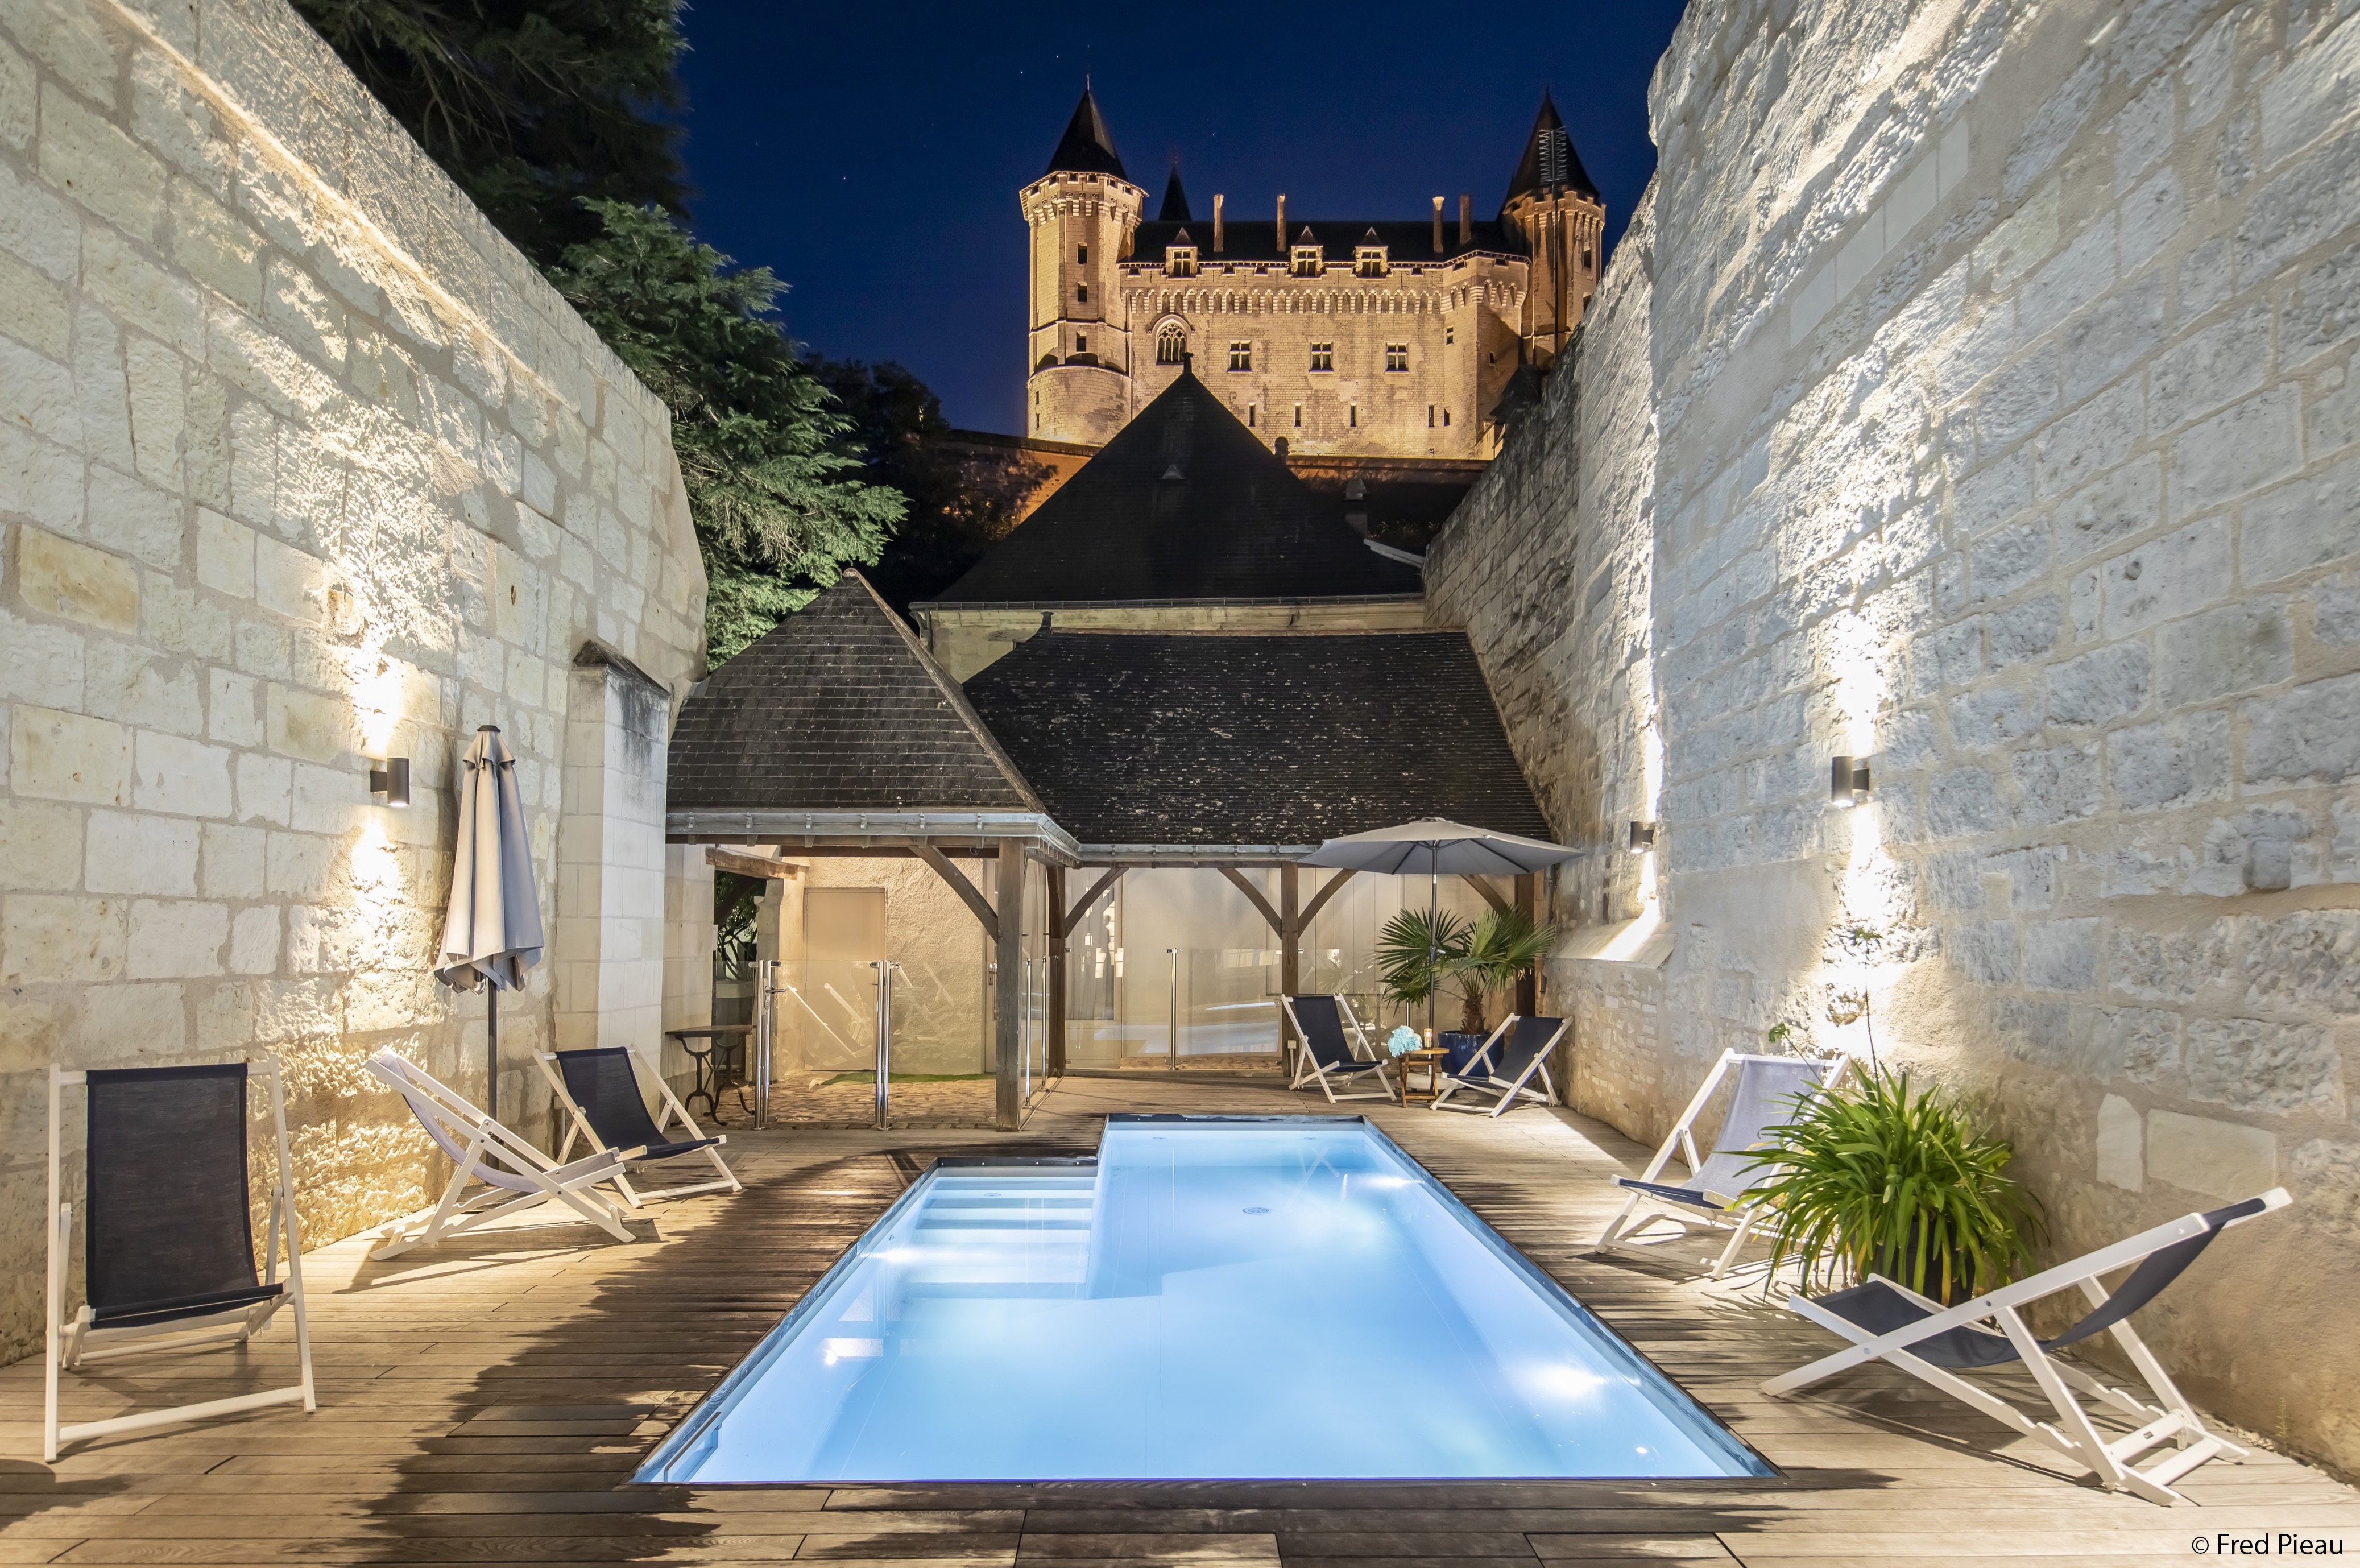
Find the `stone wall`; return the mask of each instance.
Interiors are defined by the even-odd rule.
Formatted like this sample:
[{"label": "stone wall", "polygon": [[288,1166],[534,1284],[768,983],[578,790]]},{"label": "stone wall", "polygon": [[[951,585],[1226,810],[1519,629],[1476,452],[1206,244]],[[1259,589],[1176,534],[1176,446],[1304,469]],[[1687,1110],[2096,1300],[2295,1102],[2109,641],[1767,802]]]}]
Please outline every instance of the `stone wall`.
[{"label": "stone wall", "polygon": [[[454,760],[478,724],[499,724],[518,759],[552,951],[502,1010],[505,1113],[537,1119],[529,1052],[556,1039],[552,978],[569,971],[567,1014],[647,1049],[662,995],[661,737],[673,699],[701,670],[704,583],[661,407],[464,200],[280,0],[14,0],[0,15],[0,671],[5,777],[0,805],[0,1358],[38,1342],[45,1070],[273,1050],[287,1066],[306,1239],[330,1241],[421,1202],[436,1163],[397,1102],[359,1072],[367,1053],[390,1045],[481,1098],[486,1002],[439,989],[429,973],[450,872]],[[368,758],[413,758],[415,806],[399,812],[371,804]]]},{"label": "stone wall", "polygon": [[[1650,204],[1616,256],[1577,356],[1432,553],[1434,615],[1470,625],[1556,827],[1596,853],[1557,885],[1557,917],[1579,924],[1551,976],[1582,1027],[1581,1102],[1641,1137],[1658,1136],[1717,1051],[1789,1037],[1911,1065],[1984,1104],[2050,1210],[2055,1256],[2282,1182],[2296,1208],[2228,1239],[2143,1320],[2151,1342],[2200,1403],[2346,1468],[2359,1467],[2360,1160],[2346,1061],[2360,1032],[2360,396],[2350,372],[2360,325],[2360,20],[2318,0],[2134,0],[2038,9],[1997,1],[1699,0],[1658,69],[1650,104],[1661,160]],[[1830,809],[1829,757],[1874,754],[1871,804]],[[1626,820],[1660,820],[1653,854],[1625,851]]]}]

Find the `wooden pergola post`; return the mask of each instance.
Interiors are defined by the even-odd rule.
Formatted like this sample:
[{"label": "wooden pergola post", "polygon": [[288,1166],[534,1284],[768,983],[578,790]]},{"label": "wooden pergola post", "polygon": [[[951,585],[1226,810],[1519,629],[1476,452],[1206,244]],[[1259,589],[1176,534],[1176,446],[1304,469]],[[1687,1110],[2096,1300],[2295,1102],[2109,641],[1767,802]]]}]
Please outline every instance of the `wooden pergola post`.
[{"label": "wooden pergola post", "polygon": [[1065,1069],[1066,1046],[1066,981],[1068,922],[1065,902],[1065,869],[1054,865],[1046,868],[1048,970],[1046,1077],[1061,1077]]},{"label": "wooden pergola post", "polygon": [[[1299,994],[1301,982],[1299,951],[1302,925],[1299,914],[1299,867],[1290,862],[1280,868],[1279,942],[1282,994],[1290,996]],[[1280,1007],[1280,1066],[1283,1073],[1288,1069],[1295,1041],[1293,1025],[1284,1006]]]},{"label": "wooden pergola post", "polygon": [[997,982],[995,989],[995,1127],[1004,1131],[1020,1130],[1022,1123],[1022,1005],[1023,997],[1022,935],[1025,864],[1022,839],[1000,839],[999,848],[995,941]]}]

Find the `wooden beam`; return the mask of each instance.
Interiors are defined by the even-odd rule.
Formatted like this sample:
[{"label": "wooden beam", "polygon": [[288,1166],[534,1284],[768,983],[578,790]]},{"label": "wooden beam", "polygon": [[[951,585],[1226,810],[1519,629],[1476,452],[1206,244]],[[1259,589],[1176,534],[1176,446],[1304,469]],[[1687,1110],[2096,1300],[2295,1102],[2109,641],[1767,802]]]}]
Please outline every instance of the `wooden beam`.
[{"label": "wooden beam", "polygon": [[1339,872],[1328,882],[1301,911],[1298,916],[1298,927],[1306,929],[1329,899],[1357,874],[1353,870],[1346,869]]},{"label": "wooden beam", "polygon": [[1065,904],[1065,869],[1054,865],[1046,867],[1048,936],[1048,990],[1046,1014],[1047,1031],[1045,1076],[1061,1077],[1065,1069],[1066,998],[1066,972],[1070,927]]},{"label": "wooden beam", "polygon": [[1077,919],[1088,911],[1096,903],[1130,867],[1119,864],[1106,871],[1079,900],[1073,904],[1064,916],[1064,926],[1069,932]]},{"label": "wooden beam", "polygon": [[1022,997],[1022,903],[1026,861],[1022,839],[1002,839],[998,866],[997,918],[993,925],[996,952],[995,1017],[995,1127],[1005,1132],[1020,1130],[1022,1112],[1021,1007]]},{"label": "wooden beam", "polygon": [[926,862],[971,910],[982,925],[988,937],[997,940],[1001,935],[994,910],[975,884],[939,850],[929,845],[912,845],[910,852]]},{"label": "wooden beam", "polygon": [[1491,886],[1487,877],[1472,873],[1461,873],[1461,880],[1474,888],[1495,911],[1504,914],[1510,910],[1511,904]]},{"label": "wooden beam", "polygon": [[802,876],[807,868],[798,865],[791,865],[770,857],[752,855],[708,846],[705,854],[705,863],[715,869],[740,875],[760,879],[786,880]]},{"label": "wooden beam", "polygon": [[[727,842],[743,844],[765,844],[802,859],[826,858],[888,858],[913,853],[913,844],[903,839],[884,839],[871,845],[851,845],[837,843],[802,844],[792,835],[771,838],[731,837]],[[957,859],[995,859],[998,851],[988,845],[979,846],[969,843],[937,843],[933,846],[947,857]],[[666,843],[713,846],[724,841],[712,834],[667,836]]]},{"label": "wooden beam", "polygon": [[[1300,944],[1302,923],[1299,908],[1299,868],[1292,863],[1280,868],[1281,958],[1281,989],[1283,996],[1297,994],[1300,985]],[[1292,1069],[1292,1052],[1295,1032],[1285,1006],[1279,1007],[1279,1045],[1282,1071]]]},{"label": "wooden beam", "polygon": [[1258,889],[1237,870],[1226,865],[1219,868],[1222,875],[1239,889],[1266,921],[1274,934],[1283,938],[1287,934],[1281,917]]}]

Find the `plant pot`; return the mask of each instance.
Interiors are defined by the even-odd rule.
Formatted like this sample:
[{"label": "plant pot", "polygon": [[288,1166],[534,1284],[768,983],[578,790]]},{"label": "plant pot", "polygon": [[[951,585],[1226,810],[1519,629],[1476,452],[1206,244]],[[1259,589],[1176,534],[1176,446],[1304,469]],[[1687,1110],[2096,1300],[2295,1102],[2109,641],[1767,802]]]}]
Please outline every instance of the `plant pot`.
[{"label": "plant pot", "polygon": [[1445,1069],[1453,1074],[1463,1073],[1487,1036],[1483,1034],[1457,1031],[1437,1031],[1437,1045],[1450,1053],[1445,1063]]}]

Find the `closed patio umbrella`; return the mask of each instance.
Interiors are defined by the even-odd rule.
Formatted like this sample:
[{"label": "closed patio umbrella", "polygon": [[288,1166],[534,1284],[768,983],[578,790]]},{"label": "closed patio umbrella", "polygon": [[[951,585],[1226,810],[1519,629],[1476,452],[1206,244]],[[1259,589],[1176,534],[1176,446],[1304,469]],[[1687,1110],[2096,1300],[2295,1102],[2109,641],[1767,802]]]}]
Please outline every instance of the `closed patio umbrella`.
[{"label": "closed patio umbrella", "polygon": [[520,794],[514,776],[515,763],[495,726],[481,726],[463,761],[453,871],[446,920],[435,970],[437,979],[457,990],[471,991],[487,983],[489,1086],[486,1111],[497,1119],[497,992],[521,987],[524,969],[539,960],[544,941]]},{"label": "closed patio umbrella", "polygon": [[[1425,818],[1409,823],[1328,839],[1298,864],[1400,875],[1426,871],[1430,877],[1429,932],[1438,907],[1438,874],[1524,874],[1579,857],[1580,851],[1550,842],[1475,828],[1440,818]],[[1427,1030],[1433,1029],[1435,999],[1429,987]],[[1429,948],[1429,961],[1438,956]]]}]

